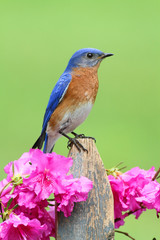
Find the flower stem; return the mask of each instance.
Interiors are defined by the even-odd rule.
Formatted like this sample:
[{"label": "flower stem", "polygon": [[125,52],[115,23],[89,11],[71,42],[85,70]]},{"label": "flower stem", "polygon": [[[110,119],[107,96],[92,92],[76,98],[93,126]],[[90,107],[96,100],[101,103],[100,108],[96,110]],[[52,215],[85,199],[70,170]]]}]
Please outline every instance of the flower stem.
[{"label": "flower stem", "polygon": [[160,172],[160,166],[159,168],[152,179],[153,182],[158,176]]},{"label": "flower stem", "polygon": [[2,193],[13,181],[12,179],[11,181],[6,184],[2,189],[0,192],[0,198],[2,194]]},{"label": "flower stem", "polygon": [[120,230],[115,230],[115,232],[123,234],[133,240],[135,240],[135,238],[131,237],[127,232],[119,231]]}]

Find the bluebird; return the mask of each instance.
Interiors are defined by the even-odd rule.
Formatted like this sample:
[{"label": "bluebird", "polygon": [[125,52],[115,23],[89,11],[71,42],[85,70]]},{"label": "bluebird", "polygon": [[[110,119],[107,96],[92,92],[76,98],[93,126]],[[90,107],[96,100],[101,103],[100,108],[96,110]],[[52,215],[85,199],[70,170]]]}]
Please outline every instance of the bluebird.
[{"label": "bluebird", "polygon": [[[86,48],[78,50],[74,53],[69,62],[64,72],[59,79],[56,84],[51,93],[44,117],[43,122],[41,134],[35,143],[32,148],[37,148],[41,149],[44,143],[43,153],[51,153],[56,142],[61,136],[67,137],[71,143],[75,144],[80,152],[81,149],[86,150],[80,143],[77,139],[77,137],[82,137],[85,135],[77,135],[74,131],[86,118],[90,112],[95,101],[99,85],[97,71],[102,60],[107,57],[114,55],[110,53],[105,53],[97,49],[91,48]],[[72,138],[66,134],[71,133],[75,136]]]}]

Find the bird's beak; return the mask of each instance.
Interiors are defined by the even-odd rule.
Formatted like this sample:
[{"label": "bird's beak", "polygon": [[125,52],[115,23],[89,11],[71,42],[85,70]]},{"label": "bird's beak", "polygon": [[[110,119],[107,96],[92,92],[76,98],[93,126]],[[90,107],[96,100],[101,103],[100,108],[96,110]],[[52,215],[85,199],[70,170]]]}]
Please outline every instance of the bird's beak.
[{"label": "bird's beak", "polygon": [[115,54],[110,53],[106,53],[104,54],[99,58],[103,59],[107,57],[113,56]]}]

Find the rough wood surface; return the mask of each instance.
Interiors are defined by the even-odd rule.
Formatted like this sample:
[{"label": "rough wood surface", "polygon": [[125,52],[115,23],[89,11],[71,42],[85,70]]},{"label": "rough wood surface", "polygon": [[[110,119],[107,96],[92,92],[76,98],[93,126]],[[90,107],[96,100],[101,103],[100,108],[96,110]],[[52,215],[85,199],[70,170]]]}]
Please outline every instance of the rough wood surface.
[{"label": "rough wood surface", "polygon": [[88,153],[84,152],[78,152],[74,145],[71,149],[68,156],[73,158],[74,162],[72,168],[70,172],[76,177],[84,176],[88,178],[93,181],[93,188],[90,192],[88,198],[86,202],[76,203],[73,211],[71,216],[67,218],[64,217],[63,213],[58,213],[58,219],[57,240],[114,240],[114,219],[113,202],[113,198],[110,186],[103,163],[95,145],[94,141],[90,139],[80,139],[80,141],[84,147],[88,149]]}]

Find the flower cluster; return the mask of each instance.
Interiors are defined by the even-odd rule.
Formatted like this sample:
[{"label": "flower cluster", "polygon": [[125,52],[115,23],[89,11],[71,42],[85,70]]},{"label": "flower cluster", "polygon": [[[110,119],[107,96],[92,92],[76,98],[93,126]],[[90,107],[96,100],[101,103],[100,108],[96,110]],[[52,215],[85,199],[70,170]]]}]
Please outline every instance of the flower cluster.
[{"label": "flower cluster", "polygon": [[160,212],[160,185],[155,179],[153,182],[153,178],[156,172],[154,167],[153,167],[147,171],[143,170],[138,167],[136,167],[122,174],[118,173],[117,177],[110,175],[108,176],[112,190],[114,198],[114,210],[115,224],[115,228],[119,228],[120,226],[124,224],[124,218],[128,216],[128,215],[132,213],[138,218],[142,212],[148,209],[154,209],[158,212]]},{"label": "flower cluster", "polygon": [[[88,179],[84,177],[74,179],[72,175],[67,175],[68,172],[74,161],[70,158],[66,158],[55,153],[45,154],[41,151],[37,149],[32,149],[28,152],[23,154],[20,159],[9,163],[4,169],[7,174],[7,178],[0,182],[0,208],[3,221],[0,225],[0,240],[18,239],[49,240],[51,236],[55,236],[55,212],[54,201],[58,203],[57,211],[63,211],[66,217],[70,216],[74,206],[74,202],[86,201],[88,193],[92,188],[92,182]],[[49,200],[50,194],[54,194],[54,198]],[[50,209],[45,209],[50,206]]]},{"label": "flower cluster", "polygon": [[124,224],[124,218],[127,217],[131,212],[138,218],[142,212],[148,209],[154,209],[158,212],[160,212],[160,185],[155,179],[153,182],[153,178],[155,175],[155,168],[153,167],[147,171],[139,168],[140,167],[136,167],[122,174],[118,174],[116,177],[111,175],[108,176],[112,190],[114,198],[114,210],[115,224],[115,228],[119,228],[120,226]]}]

